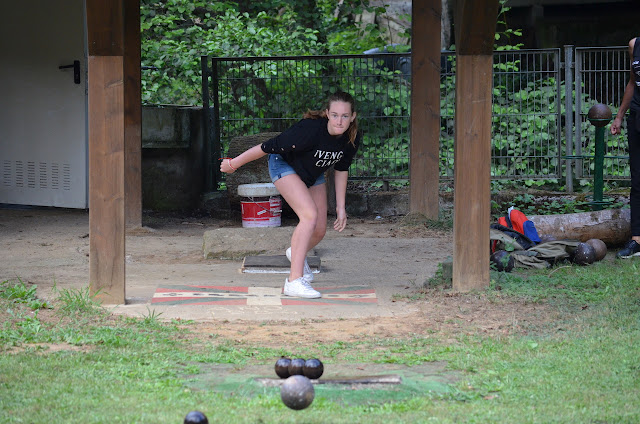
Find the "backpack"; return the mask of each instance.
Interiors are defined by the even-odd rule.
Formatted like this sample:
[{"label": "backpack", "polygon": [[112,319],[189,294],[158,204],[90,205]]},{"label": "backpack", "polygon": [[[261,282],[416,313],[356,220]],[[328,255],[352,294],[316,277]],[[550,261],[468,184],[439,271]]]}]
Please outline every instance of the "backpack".
[{"label": "backpack", "polygon": [[[497,224],[491,224],[490,228],[501,231],[517,241],[524,250],[527,250],[537,244],[541,241],[533,222],[528,219],[525,214],[513,207],[509,207],[507,216],[499,218]],[[495,252],[497,249],[497,243],[494,239],[491,244],[491,253]]]},{"label": "backpack", "polygon": [[512,229],[525,236],[535,244],[540,243],[541,240],[533,222],[528,219],[525,214],[511,206],[508,210],[508,216],[499,218],[498,222],[499,224]]}]

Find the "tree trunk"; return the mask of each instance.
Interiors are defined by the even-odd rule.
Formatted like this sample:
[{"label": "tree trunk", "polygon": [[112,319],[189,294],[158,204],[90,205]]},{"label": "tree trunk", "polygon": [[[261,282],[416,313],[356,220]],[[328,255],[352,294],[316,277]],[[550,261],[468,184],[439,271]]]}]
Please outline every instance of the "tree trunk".
[{"label": "tree trunk", "polygon": [[534,224],[539,235],[550,235],[560,239],[568,239],[584,241],[594,238],[602,240],[609,246],[621,245],[631,238],[630,225],[630,209],[611,209],[607,210],[568,214],[527,216]]}]

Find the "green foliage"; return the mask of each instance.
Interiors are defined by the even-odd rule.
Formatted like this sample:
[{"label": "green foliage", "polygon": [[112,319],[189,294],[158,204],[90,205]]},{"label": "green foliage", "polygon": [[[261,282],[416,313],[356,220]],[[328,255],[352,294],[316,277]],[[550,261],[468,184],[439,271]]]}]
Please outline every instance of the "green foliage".
[{"label": "green foliage", "polygon": [[259,3],[246,1],[211,2],[187,0],[167,0],[163,1],[143,0],[141,4],[141,23],[142,65],[156,69],[144,69],[142,77],[142,103],[201,105],[201,56],[219,57],[309,55],[348,53],[361,53],[363,49],[380,46],[382,40],[377,29],[373,27],[359,28],[350,17],[355,8],[368,7],[348,2],[337,18],[333,19],[332,12],[336,5],[331,1],[313,1],[273,0]]},{"label": "green foliage", "polygon": [[6,280],[0,283],[0,298],[6,299],[14,303],[19,303],[28,305],[31,310],[36,310],[50,307],[46,301],[37,298],[36,294],[37,286],[33,285],[27,286],[19,277],[16,281]]},{"label": "green foliage", "polygon": [[80,289],[59,289],[55,285],[53,291],[57,295],[57,299],[60,305],[57,310],[62,314],[71,316],[74,315],[80,315],[98,313],[102,311],[99,302],[95,300],[97,294],[91,295],[88,287]]}]

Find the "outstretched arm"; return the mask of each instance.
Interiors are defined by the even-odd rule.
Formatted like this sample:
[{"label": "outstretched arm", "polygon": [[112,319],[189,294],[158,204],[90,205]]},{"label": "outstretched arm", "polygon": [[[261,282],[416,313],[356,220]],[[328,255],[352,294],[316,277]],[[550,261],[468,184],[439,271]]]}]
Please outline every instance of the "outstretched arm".
[{"label": "outstretched arm", "polygon": [[267,154],[261,150],[261,143],[247,150],[235,158],[223,159],[220,167],[220,171],[227,173],[232,173],[239,168],[247,163],[259,159]]},{"label": "outstretched arm", "polygon": [[346,226],[347,221],[346,206],[346,194],[348,175],[348,171],[339,171],[335,171],[335,181],[336,203],[336,210],[337,218],[334,223],[334,229],[339,232],[343,231]]},{"label": "outstretched arm", "polygon": [[[621,130],[622,121],[630,105],[631,100],[633,96],[635,84],[635,76],[632,69],[630,75],[629,81],[625,89],[622,101],[615,118],[612,123],[610,129],[612,135],[620,134]],[[633,59],[633,52],[635,43],[635,39],[632,39],[629,43],[629,56]]]}]

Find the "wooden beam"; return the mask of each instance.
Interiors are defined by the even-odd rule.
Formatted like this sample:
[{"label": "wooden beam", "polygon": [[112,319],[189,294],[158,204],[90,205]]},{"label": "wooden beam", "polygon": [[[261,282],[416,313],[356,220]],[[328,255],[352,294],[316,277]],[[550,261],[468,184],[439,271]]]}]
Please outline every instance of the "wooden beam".
[{"label": "wooden beam", "polygon": [[140,0],[126,0],[124,4],[124,91],[125,172],[125,219],[127,227],[142,227],[142,199],[141,192],[142,188],[141,167],[141,122],[142,118],[141,97],[141,50],[140,27]]},{"label": "wooden beam", "polygon": [[98,299],[107,304],[121,304],[125,302],[125,230],[124,207],[124,105],[123,60],[122,56],[89,56],[88,66],[89,76],[89,214],[90,240],[90,294],[96,294]]},{"label": "wooden beam", "polygon": [[456,109],[454,163],[454,228],[453,289],[457,291],[469,291],[489,286],[489,250],[491,141],[493,50],[499,0],[457,0],[455,7],[456,63]]},{"label": "wooden beam", "polygon": [[456,65],[456,108],[454,166],[454,185],[455,189],[454,208],[453,290],[466,291],[487,287],[489,283],[489,245],[491,134],[491,98],[493,57],[489,55],[476,55],[468,56],[458,55]]},{"label": "wooden beam", "polygon": [[89,197],[90,293],[105,304],[125,304],[125,193],[124,174],[125,170],[124,73],[124,0],[86,0],[88,56],[89,172]]},{"label": "wooden beam", "polygon": [[454,13],[455,31],[455,38],[456,52],[461,55],[492,55],[495,41],[495,31],[499,7],[499,0],[457,0]]},{"label": "wooden beam", "polygon": [[438,219],[439,211],[439,160],[440,138],[440,112],[441,22],[442,0],[414,0],[412,6],[412,79],[411,112],[410,169],[410,212],[422,214],[431,219]]},{"label": "wooden beam", "polygon": [[128,0],[86,0],[88,50],[89,56],[124,56],[123,6],[123,2]]}]

